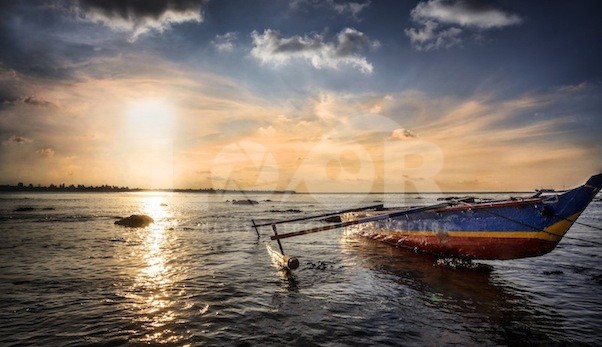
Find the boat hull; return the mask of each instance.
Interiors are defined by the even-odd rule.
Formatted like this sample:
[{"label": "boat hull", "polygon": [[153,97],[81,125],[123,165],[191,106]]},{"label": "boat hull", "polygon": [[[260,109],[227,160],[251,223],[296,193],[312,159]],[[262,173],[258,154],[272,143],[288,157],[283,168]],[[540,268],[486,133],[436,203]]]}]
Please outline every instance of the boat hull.
[{"label": "boat hull", "polygon": [[358,235],[383,242],[396,246],[399,246],[433,254],[443,257],[449,257],[471,259],[496,259],[501,260],[540,256],[553,250],[556,246],[557,242],[530,237],[498,237],[487,235],[476,237],[458,236],[453,233],[434,233],[430,235],[414,235],[407,233],[391,231],[368,232],[364,231]]},{"label": "boat hull", "polygon": [[[602,175],[595,175],[584,185],[564,193],[551,196],[471,204],[463,203],[447,207],[354,225],[346,228],[349,232],[397,246],[434,254],[441,257],[451,257],[469,259],[512,259],[539,256],[552,251],[602,187]],[[372,212],[354,212],[341,215],[342,221],[348,221],[375,216],[379,214],[392,214],[391,210]]]}]

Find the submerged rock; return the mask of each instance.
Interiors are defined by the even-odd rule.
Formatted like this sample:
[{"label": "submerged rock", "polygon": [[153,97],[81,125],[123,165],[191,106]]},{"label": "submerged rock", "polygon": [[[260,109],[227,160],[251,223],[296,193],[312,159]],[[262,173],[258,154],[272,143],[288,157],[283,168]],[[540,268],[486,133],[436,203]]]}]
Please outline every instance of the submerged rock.
[{"label": "submerged rock", "polygon": [[252,205],[259,204],[259,202],[254,200],[248,199],[244,200],[233,200],[232,203],[238,205]]},{"label": "submerged rock", "polygon": [[131,216],[123,218],[115,222],[114,224],[129,227],[144,227],[149,225],[154,222],[153,218],[147,215],[131,215]]},{"label": "submerged rock", "polygon": [[338,215],[334,216],[333,216],[322,219],[323,222],[330,223],[338,223],[342,222],[342,220],[340,216]]},{"label": "submerged rock", "polygon": [[34,209],[36,208],[32,207],[26,206],[28,207],[19,207],[13,210],[15,212],[24,212],[36,210]]}]

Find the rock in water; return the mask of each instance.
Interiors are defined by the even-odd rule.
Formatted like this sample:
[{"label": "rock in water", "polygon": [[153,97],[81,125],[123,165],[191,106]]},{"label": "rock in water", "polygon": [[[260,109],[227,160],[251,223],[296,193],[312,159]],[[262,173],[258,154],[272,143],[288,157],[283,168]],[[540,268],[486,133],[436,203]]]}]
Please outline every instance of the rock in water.
[{"label": "rock in water", "polygon": [[343,221],[339,215],[335,215],[337,216],[328,217],[321,220],[327,223],[339,223]]},{"label": "rock in water", "polygon": [[259,203],[259,202],[254,200],[248,199],[244,200],[234,200],[233,199],[232,204],[241,205],[254,205]]},{"label": "rock in water", "polygon": [[114,224],[120,225],[128,227],[144,227],[154,222],[153,218],[147,215],[131,215],[131,216],[124,218],[121,219],[115,222]]},{"label": "rock in water", "polygon": [[28,206],[26,207],[19,207],[13,210],[15,212],[24,212],[36,210],[34,209],[36,208]]}]

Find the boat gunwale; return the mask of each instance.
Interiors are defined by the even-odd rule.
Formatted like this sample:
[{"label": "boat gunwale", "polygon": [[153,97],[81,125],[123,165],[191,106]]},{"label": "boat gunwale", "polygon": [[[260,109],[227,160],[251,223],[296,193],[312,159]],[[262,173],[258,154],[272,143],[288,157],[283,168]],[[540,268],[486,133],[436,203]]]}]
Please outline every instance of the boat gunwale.
[{"label": "boat gunwale", "polygon": [[[433,209],[429,211],[423,211],[426,212],[436,212],[434,213],[450,212],[467,210],[506,207],[521,207],[524,205],[532,205],[544,202],[544,198],[510,198],[512,199],[490,201],[475,203],[470,203],[459,201],[455,204],[450,206]],[[361,213],[369,215],[373,215],[389,213],[389,214],[396,211],[402,212],[408,209],[401,209],[397,207],[392,207],[375,211],[357,212],[347,212],[350,213]],[[449,202],[453,204],[453,201]]]},{"label": "boat gunwale", "polygon": [[436,212],[446,212],[462,210],[481,209],[491,208],[506,207],[521,207],[524,205],[528,205],[540,203],[544,201],[542,198],[512,198],[506,200],[496,201],[492,201],[475,203],[471,204],[472,203],[459,202],[459,204],[433,210]]}]

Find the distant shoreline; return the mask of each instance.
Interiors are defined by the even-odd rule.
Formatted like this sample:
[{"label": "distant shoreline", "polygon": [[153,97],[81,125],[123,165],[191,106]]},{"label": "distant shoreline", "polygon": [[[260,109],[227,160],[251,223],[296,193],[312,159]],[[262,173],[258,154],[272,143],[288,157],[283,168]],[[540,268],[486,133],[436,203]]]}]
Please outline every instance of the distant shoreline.
[{"label": "distant shoreline", "polygon": [[[0,192],[35,192],[58,193],[83,193],[100,192],[104,193],[117,192],[164,192],[187,193],[216,194],[315,194],[352,194],[383,195],[400,194],[417,195],[421,194],[426,195],[447,194],[463,195],[470,194],[527,194],[536,192],[536,189],[527,191],[456,191],[434,192],[407,192],[402,191],[384,192],[299,192],[292,190],[276,190],[272,191],[266,190],[233,190],[206,188],[192,189],[193,188],[179,189],[154,189],[134,188],[105,185],[97,186],[71,185],[67,186],[63,184],[59,185],[41,186],[20,184],[16,185],[0,185]],[[561,193],[565,190],[559,190],[545,189],[544,192],[551,193]]]},{"label": "distant shoreline", "polygon": [[16,186],[10,185],[0,185],[0,192],[32,192],[55,193],[89,193],[98,192],[102,193],[119,192],[166,192],[189,193],[218,194],[239,194],[243,193],[264,194],[296,194],[296,192],[291,190],[277,190],[273,191],[255,190],[230,190],[209,188],[195,189],[149,189],[122,187],[105,185],[97,186],[71,185],[67,186],[63,185],[37,186],[20,184]]}]

